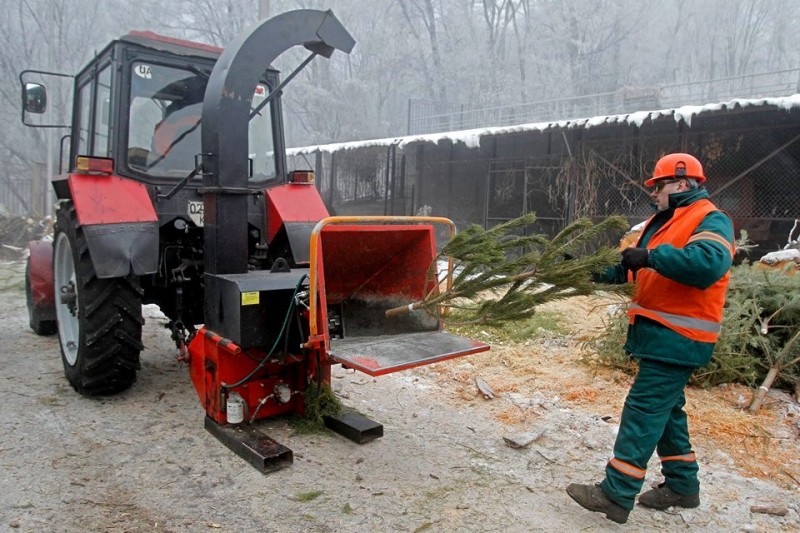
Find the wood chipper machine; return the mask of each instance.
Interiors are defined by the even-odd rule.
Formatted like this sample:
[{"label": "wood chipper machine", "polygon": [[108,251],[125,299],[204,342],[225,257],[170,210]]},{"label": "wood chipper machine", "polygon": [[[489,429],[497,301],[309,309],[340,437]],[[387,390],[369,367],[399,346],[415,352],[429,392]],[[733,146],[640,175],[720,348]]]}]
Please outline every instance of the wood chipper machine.
[{"label": "wood chipper machine", "polygon": [[[287,82],[315,56],[329,57],[336,49],[349,54],[355,42],[330,11],[302,10],[282,14],[255,26],[222,49],[145,32],[133,32],[109,44],[75,77],[68,170],[52,179],[58,202],[53,242],[31,242],[26,281],[30,325],[37,334],[58,333],[65,375],[77,392],[88,396],[118,393],[134,384],[142,348],[143,303],[157,304],[169,320],[167,325],[206,413],[206,429],[262,471],[274,470],[292,462],[292,452],[259,431],[253,423],[266,418],[303,411],[308,396],[330,384],[331,365],[338,364],[375,376],[485,350],[489,346],[443,332],[439,317],[419,310],[387,319],[385,310],[415,302],[438,288],[435,234],[455,231],[450,220],[430,217],[330,217],[309,171],[287,171],[281,113],[281,94]],[[42,70],[22,72],[23,123],[42,126],[48,98]],[[327,426],[360,443],[382,435],[382,426],[355,412],[327,418]],[[271,64],[282,52],[299,44],[311,53],[282,83]]]}]

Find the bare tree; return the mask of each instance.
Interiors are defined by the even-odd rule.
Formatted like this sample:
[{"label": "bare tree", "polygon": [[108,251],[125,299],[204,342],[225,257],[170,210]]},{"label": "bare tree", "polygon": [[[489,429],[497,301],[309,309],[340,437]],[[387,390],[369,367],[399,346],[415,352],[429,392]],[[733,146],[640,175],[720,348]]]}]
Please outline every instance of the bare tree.
[{"label": "bare tree", "polygon": [[[226,45],[243,30],[257,22],[261,2],[257,0],[180,0],[173,2],[165,2],[146,0],[143,2],[155,13],[159,13],[159,16],[148,21],[149,29],[222,47]],[[128,7],[135,12],[136,18],[141,18],[143,10],[141,5]],[[265,6],[268,10],[272,6]]]},{"label": "bare tree", "polygon": [[613,89],[616,85],[616,48],[630,43],[633,36],[637,33],[641,16],[648,2],[609,0],[577,0],[570,2],[561,2],[553,0],[539,0],[537,22],[550,40],[540,43],[555,51],[555,61],[562,61],[568,70],[570,86],[568,94],[589,94]]},{"label": "bare tree", "polygon": [[[503,92],[506,87],[524,87],[524,61],[523,50],[519,48],[520,36],[517,30],[517,20],[518,14],[528,4],[528,0],[473,0],[472,5],[473,9],[480,6],[485,32],[485,51],[482,63],[486,68],[488,85],[492,93]],[[508,74],[513,75],[513,69],[508,68],[513,62],[509,49],[518,54],[522,67],[519,80],[509,78]],[[519,46],[509,41],[515,37]]]},{"label": "bare tree", "polygon": [[447,100],[447,85],[442,79],[441,74],[443,70],[443,65],[437,28],[438,14],[434,8],[432,0],[398,0],[398,5],[400,6],[410,31],[419,38],[421,37],[417,29],[420,23],[425,31],[430,47],[430,63],[424,61],[421,65],[431,83],[428,89],[429,94],[433,100],[442,101]]},{"label": "bare tree", "polygon": [[[58,156],[58,139],[64,130],[58,132],[24,127],[20,120],[20,88],[18,78],[21,71],[28,69],[57,71],[73,75],[88,57],[110,37],[103,30],[114,31],[114,22],[106,8],[114,1],[87,0],[80,2],[65,0],[16,0],[0,20],[0,31],[5,37],[4,46],[0,48],[0,115],[4,125],[0,132],[0,161],[3,165],[5,185],[14,189],[14,182],[30,181],[32,165],[45,165],[47,161],[46,136],[53,133],[53,160]],[[49,100],[47,120],[53,123],[67,124],[71,112],[69,83],[59,84],[56,79],[48,78]],[[42,187],[42,191],[49,191],[49,187]]]}]

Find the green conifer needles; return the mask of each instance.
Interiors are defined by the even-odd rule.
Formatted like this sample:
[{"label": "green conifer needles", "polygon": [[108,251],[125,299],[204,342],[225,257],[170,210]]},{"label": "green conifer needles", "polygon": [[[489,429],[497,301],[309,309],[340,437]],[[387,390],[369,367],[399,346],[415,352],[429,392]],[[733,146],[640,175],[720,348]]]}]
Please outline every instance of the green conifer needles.
[{"label": "green conifer needles", "polygon": [[[425,298],[408,306],[387,311],[387,316],[420,309],[452,322],[494,325],[527,318],[534,314],[537,306],[549,301],[576,295],[589,294],[596,289],[591,275],[605,271],[608,267],[619,263],[620,255],[615,248],[596,245],[628,228],[625,217],[610,217],[596,224],[585,218],[571,223],[553,238],[531,232],[536,218],[534,214],[529,214],[487,229],[474,224],[455,236],[439,253],[431,268],[452,257],[452,282],[449,290],[442,285],[436,288]],[[456,309],[457,313],[450,315],[439,311],[446,307]],[[604,290],[620,290],[623,286],[611,287],[603,285]]]}]

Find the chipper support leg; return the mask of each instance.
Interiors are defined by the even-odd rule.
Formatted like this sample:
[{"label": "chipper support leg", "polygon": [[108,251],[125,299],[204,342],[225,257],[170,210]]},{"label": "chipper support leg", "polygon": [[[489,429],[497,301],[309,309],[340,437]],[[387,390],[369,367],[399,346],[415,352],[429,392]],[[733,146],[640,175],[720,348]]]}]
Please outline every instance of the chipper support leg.
[{"label": "chipper support leg", "polygon": [[205,417],[205,428],[213,435],[230,449],[257,469],[263,473],[273,472],[293,464],[293,451],[289,449],[250,425],[244,425],[240,427],[218,424],[210,418]]},{"label": "chipper support leg", "polygon": [[325,416],[324,419],[325,426],[333,431],[338,433],[352,441],[361,444],[374,440],[383,436],[383,425],[355,412],[345,412],[336,416]]}]

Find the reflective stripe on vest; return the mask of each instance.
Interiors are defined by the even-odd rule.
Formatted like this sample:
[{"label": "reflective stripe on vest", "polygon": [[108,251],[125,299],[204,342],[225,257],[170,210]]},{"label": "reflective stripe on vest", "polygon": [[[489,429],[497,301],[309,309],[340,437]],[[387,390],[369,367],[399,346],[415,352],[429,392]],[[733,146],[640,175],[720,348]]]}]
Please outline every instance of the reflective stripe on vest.
[{"label": "reflective stripe on vest", "polygon": [[641,310],[658,316],[671,325],[690,329],[718,334],[721,330],[721,325],[716,322],[685,316],[648,309],[638,305],[639,304],[632,303],[629,308],[633,311]]},{"label": "reflective stripe on vest", "polygon": [[693,235],[688,239],[687,244],[704,240],[715,242],[724,246],[728,251],[732,258],[735,254],[735,245],[720,235],[709,231],[703,231]]}]

